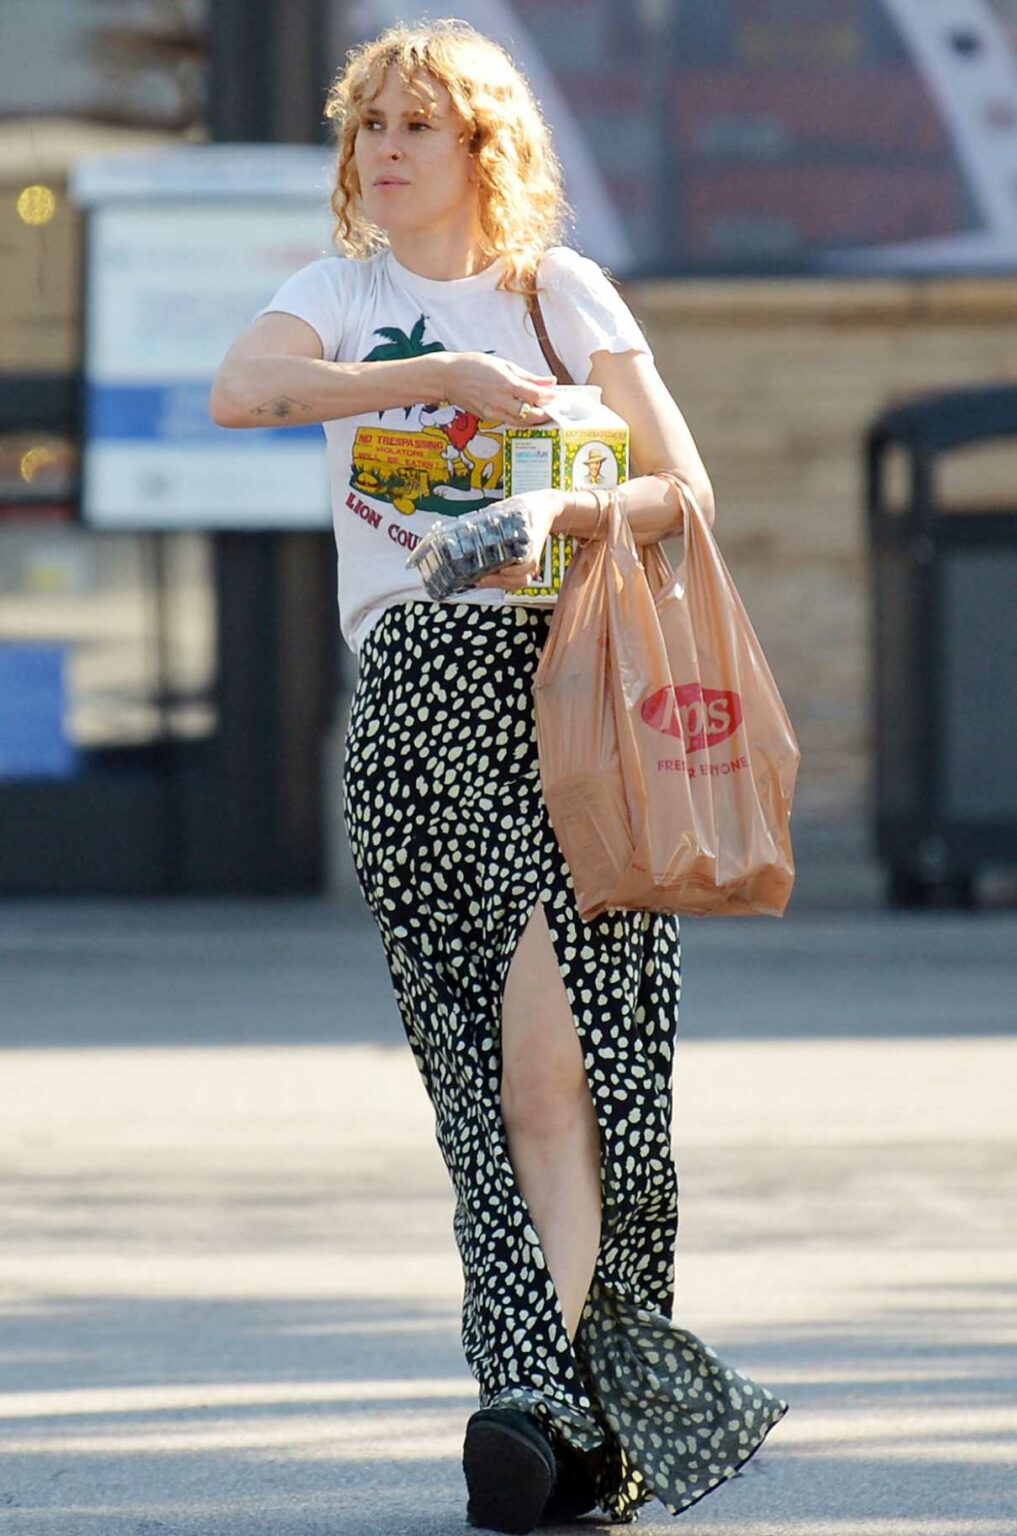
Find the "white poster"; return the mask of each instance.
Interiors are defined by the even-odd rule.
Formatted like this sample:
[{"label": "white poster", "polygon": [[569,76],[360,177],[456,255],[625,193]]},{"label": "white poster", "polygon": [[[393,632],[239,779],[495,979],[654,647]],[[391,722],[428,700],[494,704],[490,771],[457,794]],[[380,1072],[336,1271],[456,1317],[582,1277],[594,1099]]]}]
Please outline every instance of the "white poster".
[{"label": "white poster", "polygon": [[[209,392],[214,375],[230,346],[287,275],[314,259],[333,253],[326,186],[317,196],[300,198],[284,183],[276,196],[268,176],[260,199],[250,195],[254,174],[238,179],[234,157],[229,178],[209,178],[196,196],[179,173],[150,185],[136,172],[92,178],[86,257],[82,517],[93,526],[124,529],[238,528],[326,528],[331,522],[322,425],[239,429],[218,427],[209,416]],[[248,173],[256,172],[260,146],[241,151]],[[214,152],[204,162],[221,174],[224,158]],[[179,167],[186,151],[166,157]]]}]

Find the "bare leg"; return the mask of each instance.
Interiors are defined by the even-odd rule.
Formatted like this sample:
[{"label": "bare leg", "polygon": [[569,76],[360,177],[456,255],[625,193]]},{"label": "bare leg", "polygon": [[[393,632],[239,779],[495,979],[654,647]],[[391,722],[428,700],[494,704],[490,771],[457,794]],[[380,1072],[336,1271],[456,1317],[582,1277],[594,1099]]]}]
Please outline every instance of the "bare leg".
[{"label": "bare leg", "polygon": [[503,1002],[502,1029],[503,1064],[501,1102],[514,1172],[532,1216],[558,1294],[570,1339],[576,1334],[599,1249],[601,1220],[600,1135],[577,1031],[553,949],[542,904],[538,903],[511,962]]}]

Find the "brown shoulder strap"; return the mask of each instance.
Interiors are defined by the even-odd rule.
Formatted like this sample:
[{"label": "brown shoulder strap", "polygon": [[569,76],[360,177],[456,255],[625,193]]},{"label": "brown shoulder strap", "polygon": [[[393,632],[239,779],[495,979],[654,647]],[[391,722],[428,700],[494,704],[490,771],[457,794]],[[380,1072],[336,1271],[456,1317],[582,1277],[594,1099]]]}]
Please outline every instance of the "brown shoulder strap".
[{"label": "brown shoulder strap", "polygon": [[571,385],[575,382],[553,348],[546,327],[538,296],[535,292],[527,295],[527,301],[534,323],[535,332],[542,351],[551,371],[559,384]]}]

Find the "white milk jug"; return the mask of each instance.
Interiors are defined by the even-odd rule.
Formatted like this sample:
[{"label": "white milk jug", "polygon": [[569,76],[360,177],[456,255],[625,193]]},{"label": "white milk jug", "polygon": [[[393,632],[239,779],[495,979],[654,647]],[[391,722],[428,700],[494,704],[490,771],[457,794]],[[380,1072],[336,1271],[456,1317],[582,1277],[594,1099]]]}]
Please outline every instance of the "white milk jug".
[{"label": "white milk jug", "polygon": [[[505,431],[504,497],[540,489],[583,489],[593,487],[613,488],[628,479],[629,431],[625,420],[603,403],[601,387],[591,385],[557,385],[545,409],[553,420],[531,427],[507,427]],[[578,545],[573,536],[553,533],[546,541],[541,557],[542,567],[531,585],[507,596],[506,602],[529,604],[554,604],[566,569]]]}]

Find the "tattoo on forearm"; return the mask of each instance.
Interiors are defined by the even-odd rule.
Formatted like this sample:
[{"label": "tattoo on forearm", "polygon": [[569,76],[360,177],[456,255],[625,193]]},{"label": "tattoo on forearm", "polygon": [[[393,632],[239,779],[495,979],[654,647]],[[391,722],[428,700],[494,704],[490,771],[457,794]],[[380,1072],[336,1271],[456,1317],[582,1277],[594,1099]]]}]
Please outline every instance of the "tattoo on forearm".
[{"label": "tattoo on forearm", "polygon": [[289,396],[281,395],[252,408],[251,414],[256,416],[263,415],[269,415],[278,420],[283,420],[293,415],[295,410],[302,411],[309,409],[308,405]]}]

